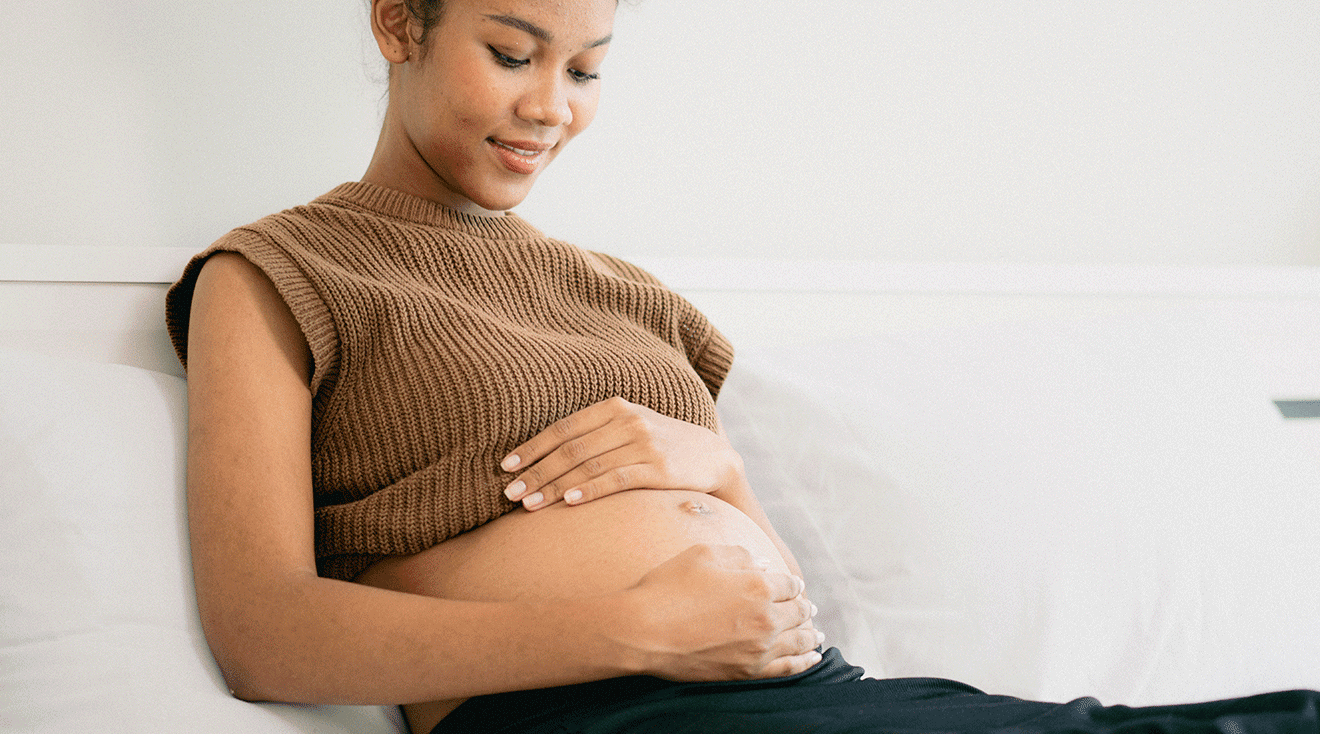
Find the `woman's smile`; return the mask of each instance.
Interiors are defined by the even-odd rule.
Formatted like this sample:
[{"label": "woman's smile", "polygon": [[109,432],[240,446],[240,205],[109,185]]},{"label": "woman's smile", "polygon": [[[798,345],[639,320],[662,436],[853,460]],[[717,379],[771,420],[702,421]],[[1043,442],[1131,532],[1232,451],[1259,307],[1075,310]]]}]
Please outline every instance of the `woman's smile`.
[{"label": "woman's smile", "polygon": [[554,148],[554,144],[540,143],[529,141],[506,141],[491,137],[486,139],[504,167],[517,174],[526,175],[534,174],[545,158],[544,154]]}]

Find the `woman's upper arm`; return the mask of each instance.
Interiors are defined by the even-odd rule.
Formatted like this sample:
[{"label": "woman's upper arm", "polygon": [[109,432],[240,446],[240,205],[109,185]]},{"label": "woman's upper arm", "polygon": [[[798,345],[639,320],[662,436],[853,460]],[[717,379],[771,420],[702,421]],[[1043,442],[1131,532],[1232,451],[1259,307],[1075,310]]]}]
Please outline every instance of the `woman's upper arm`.
[{"label": "woman's upper arm", "polygon": [[244,612],[256,610],[264,588],[291,574],[315,576],[310,448],[311,417],[310,352],[298,324],[266,275],[241,255],[220,252],[207,260],[198,277],[192,303],[188,340],[189,441],[188,446],[188,510],[198,601],[209,642],[223,666],[229,644],[241,644]]}]

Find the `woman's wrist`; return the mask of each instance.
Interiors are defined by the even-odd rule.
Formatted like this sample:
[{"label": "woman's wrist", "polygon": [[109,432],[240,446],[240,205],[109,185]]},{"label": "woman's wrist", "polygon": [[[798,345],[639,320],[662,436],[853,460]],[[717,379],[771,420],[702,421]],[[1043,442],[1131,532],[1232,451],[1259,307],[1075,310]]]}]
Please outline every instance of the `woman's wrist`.
[{"label": "woman's wrist", "polygon": [[722,475],[710,494],[725,499],[722,495],[737,496],[743,493],[752,491],[746,478],[745,465],[741,456],[736,450],[729,446],[722,454],[724,469]]},{"label": "woman's wrist", "polygon": [[576,632],[570,636],[578,638],[572,645],[575,649],[568,652],[578,656],[588,669],[587,673],[593,678],[603,678],[656,673],[653,656],[649,654],[641,641],[647,638],[646,606],[637,599],[637,595],[632,589],[600,596],[568,600],[556,603],[560,608],[550,612],[550,619],[564,620],[564,628]]},{"label": "woman's wrist", "polygon": [[740,455],[730,447],[727,452],[724,471],[718,483],[709,493],[713,496],[736,505],[740,504],[736,500],[751,494],[752,490],[746,476],[744,463]]}]

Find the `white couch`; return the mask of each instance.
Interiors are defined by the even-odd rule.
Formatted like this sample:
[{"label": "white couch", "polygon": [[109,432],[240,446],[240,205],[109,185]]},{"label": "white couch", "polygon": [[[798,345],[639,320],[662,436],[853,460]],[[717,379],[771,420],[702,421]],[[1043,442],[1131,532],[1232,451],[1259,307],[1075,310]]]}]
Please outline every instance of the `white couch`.
[{"label": "white couch", "polygon": [[[643,262],[696,301],[734,339],[741,353],[720,402],[723,419],[768,510],[802,562],[829,641],[875,676],[944,675],[1003,693],[1056,700],[1094,694],[1107,703],[1161,703],[1320,685],[1320,492],[1320,420],[1284,419],[1273,400],[1320,398],[1320,273],[1307,270],[911,266],[850,263]],[[201,634],[192,597],[183,502],[185,390],[159,321],[162,292],[188,253],[162,249],[1,247],[0,252],[0,696],[0,728],[5,731],[386,732],[402,730],[397,710],[389,707],[316,707],[245,703],[229,697]]]}]

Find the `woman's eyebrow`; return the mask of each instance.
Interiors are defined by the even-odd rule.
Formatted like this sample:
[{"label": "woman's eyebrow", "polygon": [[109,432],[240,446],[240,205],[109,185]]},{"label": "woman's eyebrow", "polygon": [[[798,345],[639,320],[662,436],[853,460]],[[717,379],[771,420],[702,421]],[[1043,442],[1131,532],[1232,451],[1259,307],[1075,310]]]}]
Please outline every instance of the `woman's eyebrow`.
[{"label": "woman's eyebrow", "polygon": [[[550,32],[524,19],[515,16],[488,14],[485,18],[522,31],[548,44],[553,42],[554,38]],[[607,44],[612,40],[612,34],[587,44],[584,48],[588,49]]]}]

